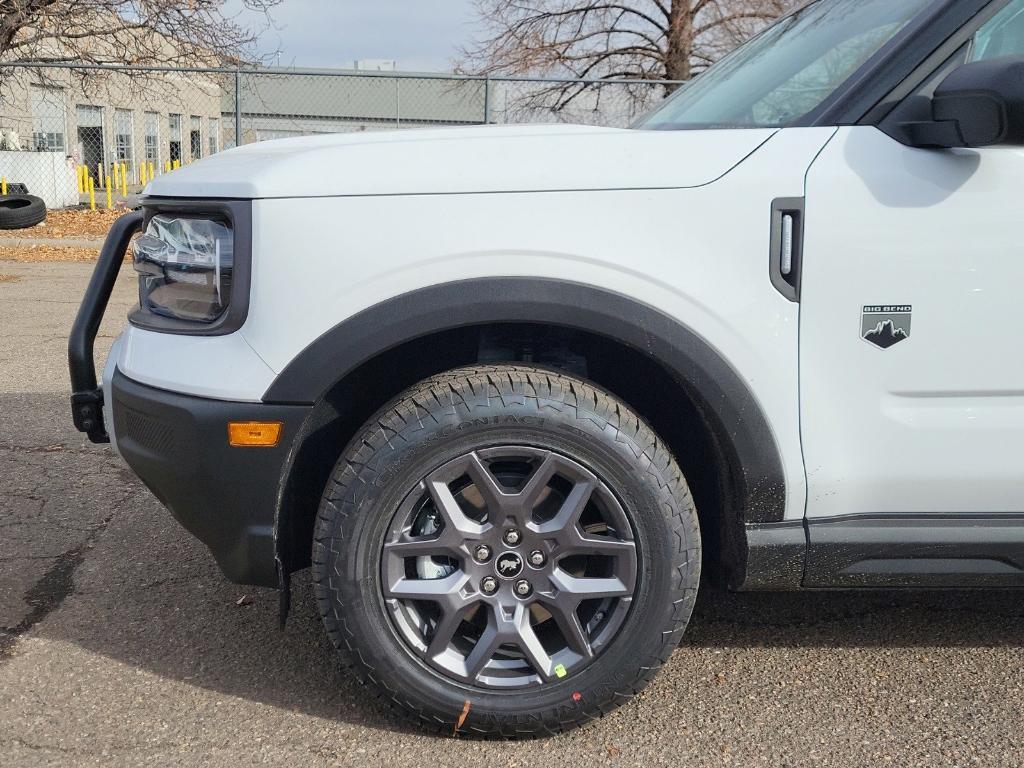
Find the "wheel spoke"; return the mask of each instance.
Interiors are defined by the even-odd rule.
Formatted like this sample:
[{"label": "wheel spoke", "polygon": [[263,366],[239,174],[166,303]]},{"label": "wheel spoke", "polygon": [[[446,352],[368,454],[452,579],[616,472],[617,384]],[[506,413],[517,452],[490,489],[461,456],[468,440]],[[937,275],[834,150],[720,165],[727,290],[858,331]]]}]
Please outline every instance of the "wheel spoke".
[{"label": "wheel spoke", "polygon": [[465,676],[469,680],[474,682],[486,665],[491,659],[501,644],[501,635],[496,625],[493,614],[489,612],[487,625],[477,642],[465,659]]},{"label": "wheel spoke", "polygon": [[485,531],[486,527],[469,518],[462,510],[447,484],[447,483],[437,480],[427,482],[427,488],[438,512],[451,532],[460,534],[463,538],[479,536]]},{"label": "wheel spoke", "polygon": [[522,490],[517,496],[517,500],[521,507],[524,514],[528,515],[540,500],[541,494],[557,471],[558,461],[554,454],[549,453],[545,457],[538,468],[532,474]]},{"label": "wheel spoke", "polygon": [[606,578],[590,577],[575,577],[557,567],[550,576],[551,580],[562,595],[575,597],[579,600],[609,597],[622,597],[630,594],[631,590],[617,577]]},{"label": "wheel spoke", "polygon": [[545,602],[544,606],[549,612],[559,628],[569,648],[584,658],[589,658],[593,656],[593,650],[587,634],[580,621],[576,610],[577,602],[573,600],[571,605],[560,604],[556,602]]},{"label": "wheel spoke", "polygon": [[515,624],[516,643],[539,675],[546,681],[551,679],[554,674],[552,659],[544,649],[530,622],[530,612],[528,606],[524,605],[517,606],[514,620]]},{"label": "wheel spoke", "polygon": [[427,659],[431,659],[442,653],[447,649],[463,620],[476,604],[474,603],[464,602],[456,606],[445,606],[442,610],[442,615],[438,621],[426,652]]},{"label": "wheel spoke", "polygon": [[502,489],[497,480],[477,454],[473,453],[469,457],[465,470],[483,499],[489,513],[494,512],[508,503],[513,497]]},{"label": "wheel spoke", "polygon": [[450,602],[453,597],[458,594],[469,579],[467,575],[461,571],[457,571],[444,578],[438,579],[412,579],[405,577],[400,578],[390,585],[385,585],[384,591],[385,597],[396,599],[425,600],[436,602]]},{"label": "wheel spoke", "polygon": [[461,555],[460,540],[443,534],[433,538],[408,538],[395,542],[385,543],[384,552],[389,555],[402,558],[437,555],[435,556]]},{"label": "wheel spoke", "polygon": [[579,533],[578,529],[574,527],[566,532],[566,534],[559,542],[561,554],[586,554],[608,556],[623,556],[635,553],[635,544],[631,541],[624,541],[607,537],[586,535]]},{"label": "wheel spoke", "polygon": [[582,481],[575,484],[563,503],[559,510],[553,518],[537,527],[538,532],[542,534],[557,534],[563,531],[571,532],[577,530],[577,524],[593,493],[594,485],[588,481]]}]

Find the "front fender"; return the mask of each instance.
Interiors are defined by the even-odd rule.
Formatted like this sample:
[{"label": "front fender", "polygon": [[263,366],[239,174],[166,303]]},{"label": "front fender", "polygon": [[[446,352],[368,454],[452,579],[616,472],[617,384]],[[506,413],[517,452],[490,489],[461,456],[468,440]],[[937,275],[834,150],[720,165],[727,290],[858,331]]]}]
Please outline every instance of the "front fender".
[{"label": "front fender", "polygon": [[279,404],[310,404],[319,401],[338,381],[372,358],[405,342],[458,327],[504,323],[528,323],[563,327],[598,334],[643,352],[664,367],[698,405],[722,446],[743,470],[736,480],[737,517],[747,522],[770,522],[784,519],[786,488],[781,455],[765,415],[747,384],[711,346],[690,329],[656,309],[610,291],[586,285],[550,279],[522,278],[483,278],[432,286],[411,292],[373,306],[334,326],[299,353],[279,374],[263,396],[264,402]]}]

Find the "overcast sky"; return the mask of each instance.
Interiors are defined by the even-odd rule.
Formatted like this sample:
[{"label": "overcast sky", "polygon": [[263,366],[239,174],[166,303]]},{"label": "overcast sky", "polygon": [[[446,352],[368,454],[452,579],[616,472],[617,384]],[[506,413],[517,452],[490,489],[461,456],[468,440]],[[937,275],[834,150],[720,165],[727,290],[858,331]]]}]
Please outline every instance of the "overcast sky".
[{"label": "overcast sky", "polygon": [[[471,0],[284,0],[273,12],[274,27],[263,32],[261,47],[263,52],[281,51],[281,65],[286,66],[313,67],[346,67],[355,59],[377,58],[397,60],[402,70],[448,71],[457,53],[457,47],[470,41],[474,34]],[[241,0],[228,0],[227,12],[237,12],[242,6]],[[263,17],[243,15],[253,25],[263,25]]]}]

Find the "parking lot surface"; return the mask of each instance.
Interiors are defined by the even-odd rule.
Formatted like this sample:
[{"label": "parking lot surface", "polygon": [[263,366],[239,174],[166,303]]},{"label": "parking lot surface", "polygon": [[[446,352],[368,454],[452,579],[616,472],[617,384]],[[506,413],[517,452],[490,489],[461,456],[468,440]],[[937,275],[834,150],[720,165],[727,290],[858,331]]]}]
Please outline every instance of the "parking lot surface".
[{"label": "parking lot surface", "polygon": [[[0,264],[0,766],[212,765],[505,766],[555,765],[734,766],[1008,766],[1024,765],[1024,595],[1012,592],[736,595],[705,589],[685,640],[659,678],[636,700],[588,728],[551,739],[512,743],[426,736],[371,702],[327,647],[306,579],[296,579],[292,617],[283,633],[276,627],[277,593],[226,583],[206,550],[185,533],[107,447],[92,446],[73,430],[68,413],[65,353],[67,332],[92,267],[88,264]],[[123,275],[97,345],[103,356],[134,298],[132,280]]]}]

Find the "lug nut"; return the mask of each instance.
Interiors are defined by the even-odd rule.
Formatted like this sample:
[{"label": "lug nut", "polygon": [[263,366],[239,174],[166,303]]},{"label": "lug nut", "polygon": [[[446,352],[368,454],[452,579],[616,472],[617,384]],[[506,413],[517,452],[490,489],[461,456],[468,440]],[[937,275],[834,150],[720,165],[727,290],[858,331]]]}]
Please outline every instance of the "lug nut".
[{"label": "lug nut", "polygon": [[531,584],[526,579],[521,579],[515,583],[515,591],[518,596],[525,597],[531,594],[532,588]]},{"label": "lug nut", "polygon": [[480,588],[483,593],[489,595],[497,591],[498,585],[497,579],[491,576],[485,576],[480,583]]},{"label": "lug nut", "polygon": [[510,546],[515,546],[519,544],[522,538],[522,536],[519,530],[514,528],[509,528],[504,533],[503,539],[506,544]]},{"label": "lug nut", "polygon": [[545,564],[546,560],[545,554],[539,550],[532,550],[528,556],[528,560],[531,565],[537,567],[543,566]]},{"label": "lug nut", "polygon": [[491,548],[485,544],[479,544],[474,551],[474,557],[477,562],[484,563],[488,561],[491,557]]}]

